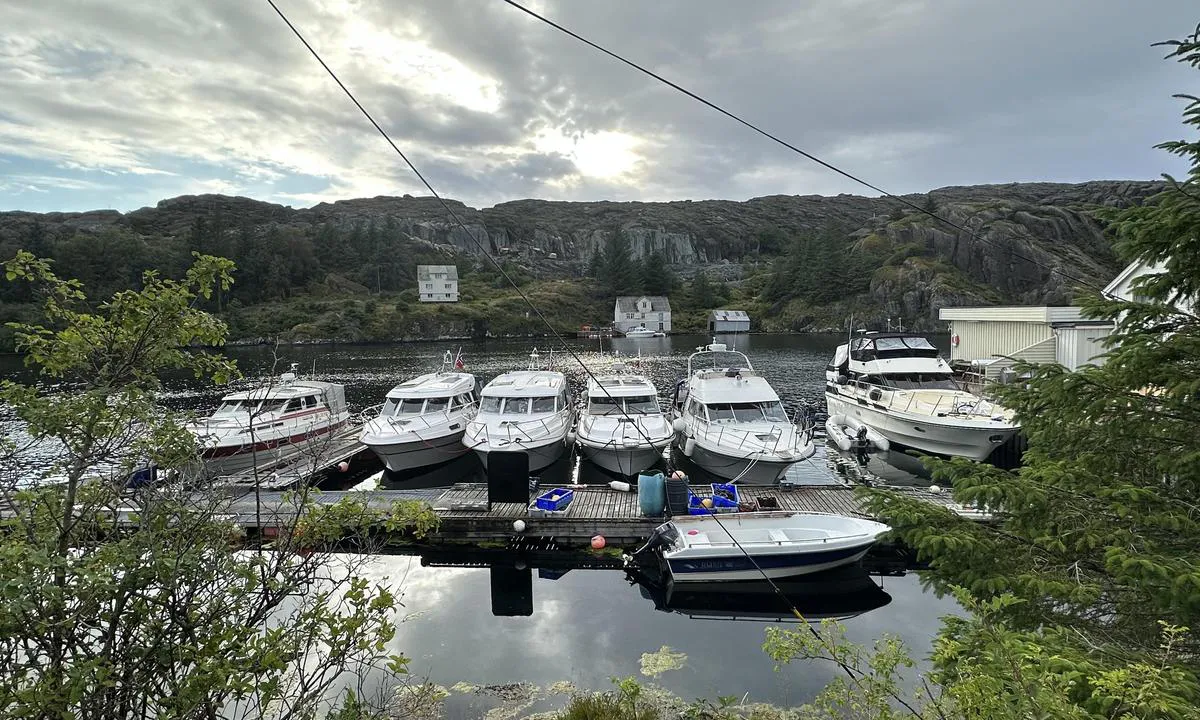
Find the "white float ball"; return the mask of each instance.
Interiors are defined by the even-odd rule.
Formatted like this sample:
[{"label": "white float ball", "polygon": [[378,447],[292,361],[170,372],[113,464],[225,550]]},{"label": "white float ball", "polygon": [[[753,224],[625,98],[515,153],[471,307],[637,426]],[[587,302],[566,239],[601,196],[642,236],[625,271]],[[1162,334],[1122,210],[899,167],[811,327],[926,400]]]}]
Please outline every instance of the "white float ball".
[{"label": "white float ball", "polygon": [[942,492],[942,488],[940,486],[936,485],[932,485],[929,487],[929,491],[933,493],[938,493]]},{"label": "white float ball", "polygon": [[526,528],[526,523],[522,520],[518,519],[513,522],[513,528],[515,532],[520,533],[524,532]]}]

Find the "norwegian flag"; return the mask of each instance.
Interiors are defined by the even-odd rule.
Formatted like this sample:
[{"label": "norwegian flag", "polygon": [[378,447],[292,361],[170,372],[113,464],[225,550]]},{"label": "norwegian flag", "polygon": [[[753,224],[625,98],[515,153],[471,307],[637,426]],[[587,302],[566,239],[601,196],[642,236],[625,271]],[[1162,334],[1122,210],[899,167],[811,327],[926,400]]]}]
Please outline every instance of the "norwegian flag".
[{"label": "norwegian flag", "polygon": [[454,360],[454,368],[457,370],[461,370],[465,369],[465,365],[462,359],[461,352],[461,347],[457,353]]}]

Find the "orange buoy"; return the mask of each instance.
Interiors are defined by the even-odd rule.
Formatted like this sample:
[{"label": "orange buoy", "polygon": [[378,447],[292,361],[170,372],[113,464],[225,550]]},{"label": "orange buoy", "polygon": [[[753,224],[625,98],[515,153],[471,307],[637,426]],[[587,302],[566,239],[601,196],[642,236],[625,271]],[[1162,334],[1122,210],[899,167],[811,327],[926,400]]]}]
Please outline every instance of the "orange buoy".
[{"label": "orange buoy", "polygon": [[606,546],[606,542],[605,538],[601,535],[595,535],[591,540],[591,547],[597,550],[602,549]]},{"label": "orange buoy", "polygon": [[342,461],[338,466],[339,471],[344,472],[348,471],[350,466],[347,461]]}]

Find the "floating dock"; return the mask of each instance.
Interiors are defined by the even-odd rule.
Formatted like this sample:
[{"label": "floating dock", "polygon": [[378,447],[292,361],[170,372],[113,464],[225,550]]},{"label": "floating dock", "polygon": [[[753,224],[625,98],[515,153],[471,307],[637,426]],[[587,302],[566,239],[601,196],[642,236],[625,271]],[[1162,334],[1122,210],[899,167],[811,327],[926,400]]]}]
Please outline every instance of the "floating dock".
[{"label": "floating dock", "polygon": [[[619,492],[605,485],[564,486],[574,491],[575,498],[562,514],[541,514],[522,503],[503,502],[488,504],[488,486],[481,483],[459,483],[450,487],[408,491],[404,490],[322,492],[314,498],[319,503],[335,503],[349,496],[361,500],[373,509],[386,510],[397,500],[418,500],[428,503],[441,519],[439,529],[424,539],[424,543],[492,544],[509,542],[516,538],[540,538],[571,546],[587,544],[594,535],[603,535],[611,546],[630,547],[642,544],[666,517],[642,517],[636,492]],[[742,497],[782,510],[833,513],[869,517],[855,495],[853,486],[831,485],[792,486],[740,486]],[[281,493],[259,493],[258,498],[247,496],[232,500],[227,508],[228,518],[248,531],[269,534],[294,520],[294,508]],[[956,504],[949,493],[935,493],[923,488],[896,487],[889,490],[939,505],[968,518],[982,521],[990,519],[988,515]],[[513,524],[520,519],[525,527],[518,533]]]}]

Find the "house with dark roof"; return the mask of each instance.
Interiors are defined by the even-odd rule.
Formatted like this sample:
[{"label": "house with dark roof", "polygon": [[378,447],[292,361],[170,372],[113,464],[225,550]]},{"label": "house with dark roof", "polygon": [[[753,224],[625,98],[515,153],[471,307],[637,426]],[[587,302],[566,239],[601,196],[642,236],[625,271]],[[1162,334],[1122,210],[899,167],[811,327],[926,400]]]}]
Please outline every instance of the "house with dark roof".
[{"label": "house with dark roof", "polygon": [[649,330],[671,333],[671,308],[668,298],[664,296],[621,296],[616,299],[614,311],[614,328],[623,333],[643,325]]}]

